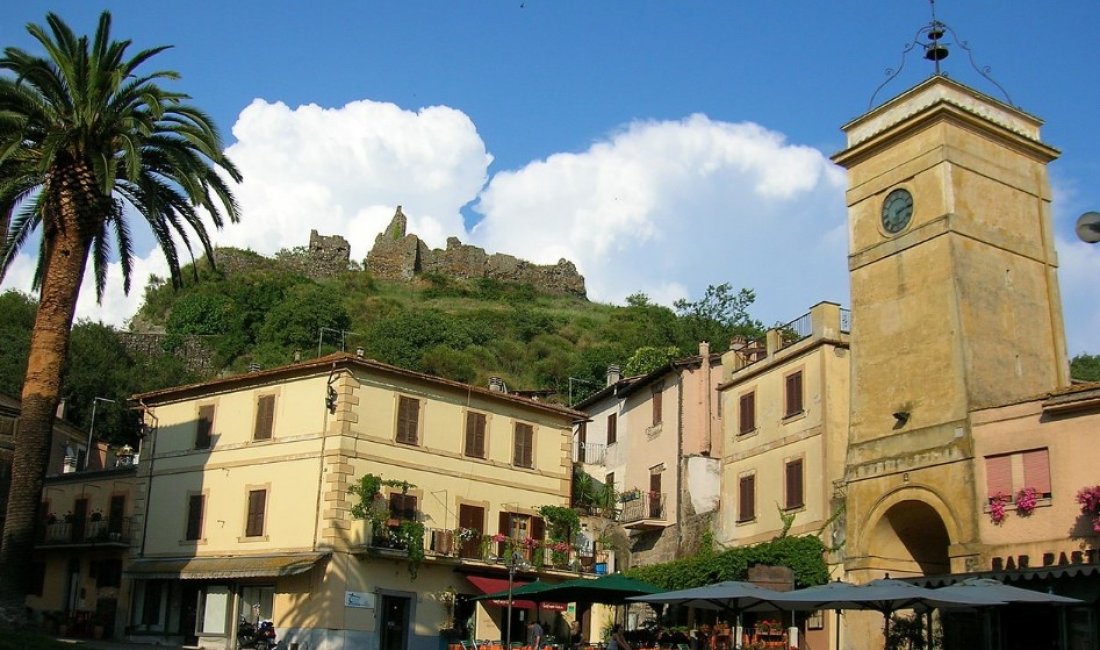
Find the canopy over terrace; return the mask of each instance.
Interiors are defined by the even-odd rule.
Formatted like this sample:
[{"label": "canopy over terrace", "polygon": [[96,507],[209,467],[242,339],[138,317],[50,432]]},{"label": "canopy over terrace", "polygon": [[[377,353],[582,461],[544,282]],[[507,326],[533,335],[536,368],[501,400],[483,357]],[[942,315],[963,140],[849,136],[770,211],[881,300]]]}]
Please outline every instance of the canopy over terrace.
[{"label": "canopy over terrace", "polygon": [[543,597],[543,592],[554,588],[558,585],[537,581],[533,582],[513,581],[512,588],[509,592],[507,579],[481,576],[467,576],[467,580],[484,594],[473,599],[477,601],[484,601],[497,606],[507,606],[510,593],[513,608],[530,609],[540,608],[549,611],[566,611],[567,607],[566,602],[558,601],[552,601]]}]

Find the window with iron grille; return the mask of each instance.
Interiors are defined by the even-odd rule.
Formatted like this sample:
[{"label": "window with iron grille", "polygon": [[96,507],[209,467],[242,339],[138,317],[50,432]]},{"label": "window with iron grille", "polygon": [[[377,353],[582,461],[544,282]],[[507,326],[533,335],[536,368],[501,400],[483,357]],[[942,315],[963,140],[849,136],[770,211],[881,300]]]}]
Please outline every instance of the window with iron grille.
[{"label": "window with iron grille", "polygon": [[215,410],[214,405],[204,405],[199,407],[197,421],[197,427],[194,445],[194,449],[207,449],[211,446],[213,425]]},{"label": "window with iron grille", "polygon": [[533,468],[533,426],[529,424],[516,422],[514,432],[514,444],[513,465],[526,468]]},{"label": "window with iron grille", "polygon": [[756,429],[755,416],[755,392],[751,392],[741,396],[739,400],[739,435],[750,433]]},{"label": "window with iron grille", "polygon": [[253,440],[267,440],[272,437],[274,413],[275,409],[275,395],[265,395],[258,398],[254,434]]},{"label": "window with iron grille", "polygon": [[786,509],[792,509],[804,507],[803,473],[803,463],[802,459],[795,459],[787,462],[785,468],[786,487],[785,504]]},{"label": "window with iron grille", "polygon": [[465,440],[465,455],[469,457],[480,458],[485,458],[486,454],[485,450],[486,438],[486,414],[468,411],[466,419]]},{"label": "window with iron grille", "polygon": [[266,489],[261,489],[257,490],[250,490],[248,494],[248,508],[246,528],[246,537],[259,537],[264,535],[265,514],[266,506]]},{"label": "window with iron grille", "polygon": [[396,441],[400,443],[414,445],[418,445],[418,436],[420,401],[414,398],[399,395],[398,404],[398,415]]},{"label": "window with iron grille", "polygon": [[755,520],[755,475],[751,474],[740,477],[739,482],[739,501],[738,522],[745,522]]},{"label": "window with iron grille", "polygon": [[785,417],[789,417],[803,412],[803,379],[802,372],[798,371],[787,376],[785,380]]}]

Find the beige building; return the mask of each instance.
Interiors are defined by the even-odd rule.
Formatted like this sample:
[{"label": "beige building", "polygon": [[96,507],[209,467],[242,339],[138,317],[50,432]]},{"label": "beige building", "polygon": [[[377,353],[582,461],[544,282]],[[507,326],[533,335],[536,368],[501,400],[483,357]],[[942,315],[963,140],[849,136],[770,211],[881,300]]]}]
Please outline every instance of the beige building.
[{"label": "beige building", "polygon": [[[548,534],[539,506],[568,506],[571,473],[570,450],[571,426],[580,412],[507,394],[498,383],[491,389],[470,386],[347,355],[334,355],[309,362],[136,396],[154,432],[141,471],[150,480],[147,514],[137,558],[125,573],[137,580],[129,624],[131,636],[232,648],[237,620],[273,620],[280,641],[292,648],[436,648],[441,631],[473,625],[476,637],[500,639],[508,627],[505,607],[499,601],[468,602],[467,597],[507,585],[509,560],[516,565],[515,582],[577,576],[575,557],[558,558],[538,545]],[[375,477],[378,496],[368,505],[368,521],[351,516],[358,497],[348,491],[366,477]],[[511,627],[518,636],[531,612],[524,603],[515,603]],[[552,605],[544,619],[558,616]]]},{"label": "beige building", "polygon": [[[739,341],[724,355],[723,366],[729,370],[728,380],[720,386],[722,411],[733,416],[726,418],[721,460],[723,509],[717,528],[717,540],[727,546],[747,545],[772,539],[785,527],[784,517],[791,519],[789,534],[815,533],[835,520],[844,502],[834,493],[834,482],[844,477],[844,450],[847,445],[849,336],[848,312],[831,303],[819,303],[805,315],[780,328],[770,329],[760,341]],[[841,530],[828,528],[824,541],[840,541]]]},{"label": "beige building", "polygon": [[718,462],[721,440],[721,415],[717,408],[717,389],[722,379],[721,355],[710,352],[709,344],[703,342],[698,355],[675,360],[643,376],[621,378],[616,367],[609,370],[607,386],[575,406],[588,414],[588,421],[575,432],[575,456],[588,474],[613,487],[618,497],[616,520],[621,531],[617,558],[621,567],[666,562],[698,549],[701,531],[709,528],[709,517],[718,509],[719,489]]}]

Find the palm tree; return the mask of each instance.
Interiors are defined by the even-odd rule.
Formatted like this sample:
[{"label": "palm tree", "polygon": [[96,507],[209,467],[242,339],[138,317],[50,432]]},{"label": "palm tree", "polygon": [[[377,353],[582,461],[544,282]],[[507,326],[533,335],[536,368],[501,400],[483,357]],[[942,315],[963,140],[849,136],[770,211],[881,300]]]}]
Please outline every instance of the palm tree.
[{"label": "palm tree", "polygon": [[22,412],[16,436],[11,488],[0,557],[0,592],[6,605],[21,602],[23,585],[18,571],[29,564],[43,475],[47,466],[50,437],[77,298],[89,256],[98,299],[102,297],[112,245],[121,265],[125,291],[129,291],[132,256],[130,221],[140,216],[149,226],[168,263],[174,284],[180,284],[179,245],[194,260],[189,234],[195,235],[210,260],[213,253],[204,217],[220,229],[224,215],[236,222],[239,212],[228,183],[242,177],[224,153],[217,129],[205,114],[186,103],[187,95],[162,89],[158,83],[179,78],[171,71],[138,72],[138,68],[167,47],[148,48],[126,59],[130,41],[110,40],[111,15],[103,12],[93,40],[77,36],[56,14],[47,14],[48,31],[37,24],[26,28],[45,50],[45,58],[8,46],[0,61],[0,165],[0,215],[11,214],[5,239],[0,244],[0,278],[35,231],[41,231],[35,284],[40,293],[22,396]]}]

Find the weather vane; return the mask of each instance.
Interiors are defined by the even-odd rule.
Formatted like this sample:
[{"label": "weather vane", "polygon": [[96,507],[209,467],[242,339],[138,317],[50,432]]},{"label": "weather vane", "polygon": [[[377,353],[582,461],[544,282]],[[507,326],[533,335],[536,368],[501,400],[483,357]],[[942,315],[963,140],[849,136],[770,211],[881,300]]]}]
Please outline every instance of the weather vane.
[{"label": "weather vane", "polygon": [[1012,104],[1011,98],[1002,86],[994,80],[990,74],[991,70],[990,66],[979,66],[976,62],[967,42],[960,40],[950,27],[937,19],[935,9],[935,0],[929,0],[931,11],[931,21],[920,28],[911,42],[906,45],[902,53],[901,63],[896,69],[886,68],[887,79],[874,91],[869,102],[869,108],[873,107],[878,93],[901,73],[910,52],[920,48],[923,52],[923,58],[934,63],[934,76],[948,76],[941,68],[941,62],[949,56],[950,51],[948,45],[956,45],[965,51],[974,70],[991,83],[1003,94],[1008,103]]}]

